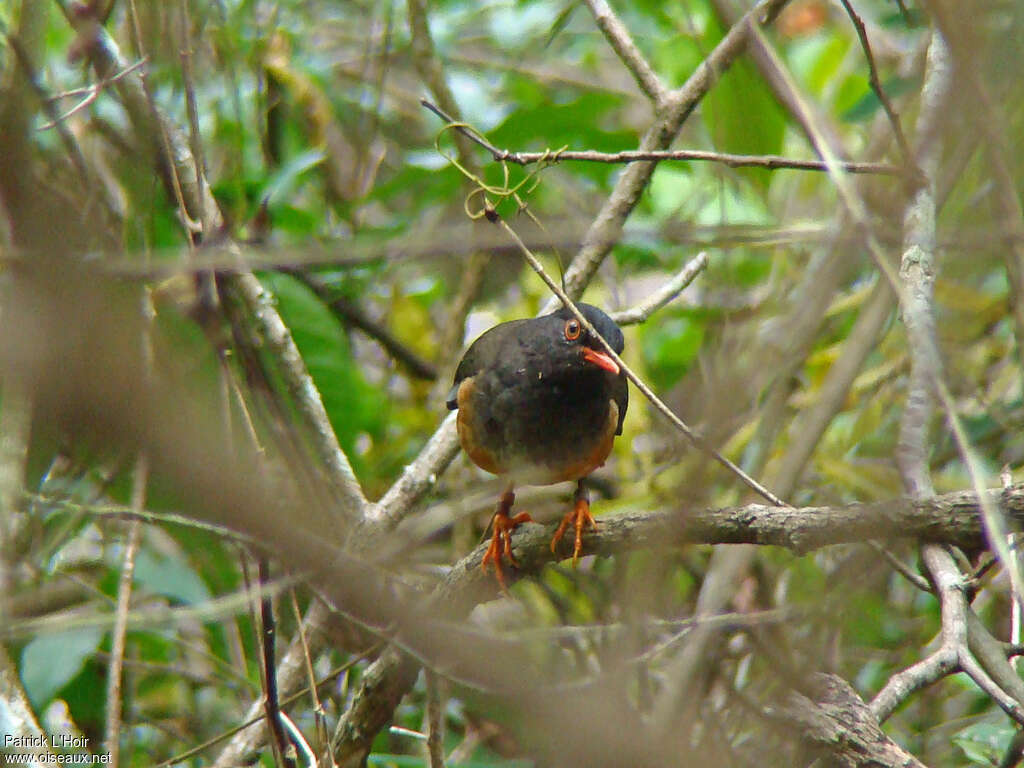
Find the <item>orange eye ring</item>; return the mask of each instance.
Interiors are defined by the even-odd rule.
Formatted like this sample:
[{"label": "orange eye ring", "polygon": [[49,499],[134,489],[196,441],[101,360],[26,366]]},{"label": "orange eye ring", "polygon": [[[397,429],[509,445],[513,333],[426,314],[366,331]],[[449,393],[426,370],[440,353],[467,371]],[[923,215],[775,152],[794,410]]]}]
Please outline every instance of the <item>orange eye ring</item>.
[{"label": "orange eye ring", "polygon": [[570,318],[566,323],[564,329],[564,335],[567,340],[574,341],[580,337],[582,329],[579,321],[574,318]]}]

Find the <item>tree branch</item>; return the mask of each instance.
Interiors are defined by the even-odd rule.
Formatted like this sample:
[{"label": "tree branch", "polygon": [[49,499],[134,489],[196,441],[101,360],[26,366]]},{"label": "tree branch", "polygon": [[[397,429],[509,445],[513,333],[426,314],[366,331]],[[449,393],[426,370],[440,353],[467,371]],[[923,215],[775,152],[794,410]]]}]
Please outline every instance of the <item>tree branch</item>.
[{"label": "tree branch", "polygon": [[893,130],[904,164],[909,167],[914,160],[898,116],[879,79],[876,65],[863,20],[854,10],[848,0],[840,0],[854,26],[866,59],[869,71],[869,84],[878,97],[888,118]]},{"label": "tree branch", "polygon": [[[640,142],[639,151],[667,149],[690,114],[720,76],[744,49],[751,29],[760,24],[770,23],[788,0],[762,0],[733,26],[680,89],[669,93],[665,98],[658,117],[648,128]],[[612,192],[588,229],[580,249],[566,271],[564,278],[565,289],[570,298],[577,300],[607,254],[620,237],[624,223],[638,202],[654,171],[656,163],[648,161],[630,164],[620,175]],[[550,311],[557,305],[553,299],[547,302],[545,311]]]},{"label": "tree branch", "polygon": [[[701,150],[625,150],[611,153],[592,150],[563,150],[536,152],[524,152],[498,148],[478,132],[457,121],[427,99],[421,99],[420,103],[447,123],[456,131],[489,152],[494,162],[508,162],[523,166],[539,163],[554,164],[567,161],[578,161],[611,164],[626,164],[647,161],[659,162],[668,161],[691,161],[719,163],[731,168],[757,167],[769,170],[787,169],[828,172],[827,164],[819,160],[789,158],[776,155],[744,155]],[[900,175],[906,172],[902,168],[890,164],[875,162],[843,162],[838,165],[844,172],[859,174]]]},{"label": "tree branch", "polygon": [[[225,275],[253,319],[258,324],[261,335],[274,353],[287,387],[312,436],[323,466],[327,467],[339,493],[340,511],[350,519],[359,519],[364,509],[366,501],[348,459],[340,448],[318,392],[307,371],[289,330],[278,313],[272,298],[252,272],[241,271]],[[175,180],[175,190],[180,191],[184,218],[203,222],[205,235],[212,238],[223,231],[224,221],[208,182],[202,174],[181,131],[151,103],[139,71],[132,71],[114,82],[137,135],[150,149],[156,167]],[[69,13],[68,17],[79,35],[90,60],[100,77],[108,78],[129,68],[112,37],[90,15]]]},{"label": "tree branch", "polygon": [[803,693],[792,692],[781,710],[783,715],[800,726],[796,736],[815,751],[828,755],[827,764],[851,768],[925,768],[924,764],[889,738],[879,727],[877,718],[848,683],[835,675],[815,674],[808,683],[813,700]]},{"label": "tree branch", "polygon": [[627,310],[612,313],[611,317],[620,326],[636,324],[645,322],[652,314],[676,298],[707,266],[709,260],[706,252],[702,252],[687,262],[678,274],[640,304]]},{"label": "tree branch", "polygon": [[628,31],[605,0],[585,0],[594,18],[595,22],[616,54],[633,76],[640,88],[653,103],[656,108],[660,107],[666,95],[666,89],[634,42]]}]

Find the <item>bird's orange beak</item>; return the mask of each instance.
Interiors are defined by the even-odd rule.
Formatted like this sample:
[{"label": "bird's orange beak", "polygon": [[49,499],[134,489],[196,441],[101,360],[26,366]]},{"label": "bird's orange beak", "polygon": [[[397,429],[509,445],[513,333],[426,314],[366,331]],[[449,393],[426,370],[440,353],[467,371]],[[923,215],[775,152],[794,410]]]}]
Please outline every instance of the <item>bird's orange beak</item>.
[{"label": "bird's orange beak", "polygon": [[586,361],[595,365],[615,375],[619,375],[620,369],[613,359],[604,352],[594,350],[588,347],[583,347],[582,355]]}]

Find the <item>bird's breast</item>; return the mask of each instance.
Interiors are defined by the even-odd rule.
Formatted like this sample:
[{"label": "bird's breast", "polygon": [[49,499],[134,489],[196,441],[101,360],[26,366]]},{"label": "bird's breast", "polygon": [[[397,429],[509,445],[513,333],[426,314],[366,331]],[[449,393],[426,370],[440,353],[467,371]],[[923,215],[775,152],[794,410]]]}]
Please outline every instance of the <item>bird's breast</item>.
[{"label": "bird's breast", "polygon": [[514,380],[499,381],[497,377],[480,375],[458,390],[459,415],[457,423],[461,443],[472,461],[485,470],[508,478],[518,484],[549,484],[583,477],[604,463],[611,451],[618,422],[619,409],[603,382],[597,376],[578,376],[570,380],[547,372],[516,368]]}]

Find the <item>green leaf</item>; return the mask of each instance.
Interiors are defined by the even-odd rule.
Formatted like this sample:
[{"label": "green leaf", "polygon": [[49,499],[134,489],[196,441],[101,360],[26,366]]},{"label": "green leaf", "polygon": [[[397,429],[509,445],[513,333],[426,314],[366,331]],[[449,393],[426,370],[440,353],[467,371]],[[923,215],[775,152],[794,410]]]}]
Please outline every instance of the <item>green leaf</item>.
[{"label": "green leaf", "polygon": [[293,277],[279,273],[264,273],[260,278],[276,296],[280,313],[290,329],[305,364],[320,394],[340,444],[352,461],[357,473],[361,464],[354,450],[357,438],[365,432],[375,437],[381,435],[386,422],[387,401],[379,389],[370,386],[363,377],[359,366],[354,359],[342,325],[328,307],[304,285]]},{"label": "green leaf", "polygon": [[698,353],[704,338],[704,323],[686,316],[672,316],[664,319],[656,325],[645,326],[642,341],[644,357],[648,360],[649,372],[656,389],[666,389],[676,382],[685,372]]},{"label": "green leaf", "polygon": [[136,582],[156,594],[162,595],[186,605],[194,605],[210,600],[211,594],[205,583],[191,567],[179,557],[161,556],[147,549],[141,549],[137,555],[134,576]]},{"label": "green leaf", "polygon": [[801,73],[809,91],[820,97],[828,85],[832,83],[842,70],[851,43],[847,37],[832,35],[816,35],[804,40],[797,40],[787,48],[787,56],[795,73]]},{"label": "green leaf", "polygon": [[961,749],[970,762],[979,765],[990,766],[998,764],[1008,748],[1015,731],[1011,725],[985,722],[979,722],[965,728],[953,736],[953,743]]},{"label": "green leaf", "polygon": [[[869,89],[850,107],[841,114],[841,119],[847,122],[862,122],[872,118],[877,111],[882,108],[881,102],[874,90]],[[917,88],[917,82],[909,78],[894,77],[882,83],[882,89],[891,101],[901,95]]]},{"label": "green leaf", "polygon": [[326,156],[322,149],[309,149],[293,157],[268,178],[259,199],[267,199],[272,204],[291,193],[298,184],[300,177],[323,162]]},{"label": "green leaf", "polygon": [[20,669],[22,684],[34,707],[39,711],[67,684],[79,674],[86,660],[95,653],[105,632],[97,627],[36,636],[23,648]]},{"label": "green leaf", "polygon": [[[734,62],[706,96],[701,111],[705,125],[712,138],[716,149],[723,152],[743,154],[777,154],[781,152],[786,124],[786,117],[753,64],[742,58]],[[735,171],[740,175],[752,181],[763,190],[768,187],[772,174],[767,169],[749,168]]]}]

